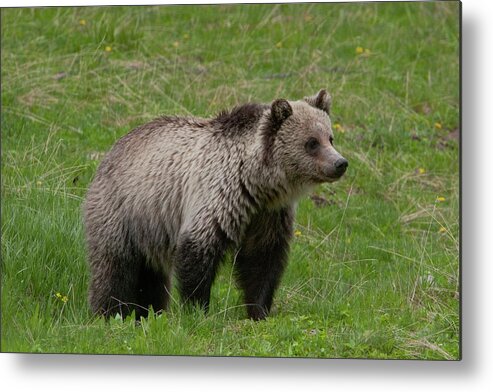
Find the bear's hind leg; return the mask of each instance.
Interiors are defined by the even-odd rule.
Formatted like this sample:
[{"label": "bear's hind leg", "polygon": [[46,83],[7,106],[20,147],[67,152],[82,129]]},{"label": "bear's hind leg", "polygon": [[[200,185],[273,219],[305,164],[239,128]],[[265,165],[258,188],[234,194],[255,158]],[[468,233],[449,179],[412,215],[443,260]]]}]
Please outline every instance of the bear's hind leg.
[{"label": "bear's hind leg", "polygon": [[136,318],[147,317],[149,308],[151,305],[154,312],[159,312],[167,309],[170,291],[170,278],[169,274],[162,271],[157,271],[143,262],[139,275],[139,280],[137,290],[137,302],[139,306],[136,310]]},{"label": "bear's hind leg", "polygon": [[94,313],[103,315],[107,318],[119,314],[124,318],[138,307],[137,291],[139,280],[139,266],[137,260],[127,260],[121,256],[113,256],[106,254],[104,255],[93,255],[91,258],[91,279],[89,291],[89,303]]},{"label": "bear's hind leg", "polygon": [[235,269],[238,282],[244,293],[244,299],[250,319],[259,320],[264,319],[269,314],[275,291],[279,283],[288,258],[289,242],[292,233],[293,215],[291,208],[287,208],[279,211],[263,211],[254,218],[250,224],[235,260]]},{"label": "bear's hind leg", "polygon": [[178,283],[181,297],[184,303],[190,303],[193,305],[198,305],[207,312],[209,307],[211,286],[214,280],[219,265],[223,258],[228,245],[228,241],[225,234],[217,224],[212,233],[205,233],[201,236],[195,235],[188,233],[183,235],[179,243],[176,254],[176,267]]}]

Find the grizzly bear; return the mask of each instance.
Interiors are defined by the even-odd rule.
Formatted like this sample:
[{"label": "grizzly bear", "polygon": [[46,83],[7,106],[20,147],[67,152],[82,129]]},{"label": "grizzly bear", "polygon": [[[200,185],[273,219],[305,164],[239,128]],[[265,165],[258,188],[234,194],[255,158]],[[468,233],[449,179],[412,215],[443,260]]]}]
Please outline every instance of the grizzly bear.
[{"label": "grizzly bear", "polygon": [[156,313],[167,308],[173,275],[183,302],[199,305],[207,312],[211,288],[219,266],[228,250],[234,251],[234,269],[239,287],[243,292],[247,315],[254,320],[264,319],[269,314],[274,294],[286,265],[297,199],[317,184],[336,181],[345,173],[348,163],[334,148],[329,112],[331,97],[324,89],[314,96],[295,101],[276,99],[270,105],[253,103],[238,106],[211,119],[164,116],[135,129],[117,141],[101,163],[86,196],[84,211],[88,256],[91,274],[89,300],[92,310],[107,317],[118,313],[124,317],[134,311],[136,317],[147,316],[150,305]]}]

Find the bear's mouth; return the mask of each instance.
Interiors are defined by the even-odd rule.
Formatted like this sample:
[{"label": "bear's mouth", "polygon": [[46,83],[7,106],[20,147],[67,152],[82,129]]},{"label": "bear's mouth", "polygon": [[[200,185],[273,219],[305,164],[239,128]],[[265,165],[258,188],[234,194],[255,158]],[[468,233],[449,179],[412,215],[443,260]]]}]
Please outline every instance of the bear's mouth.
[{"label": "bear's mouth", "polygon": [[327,177],[327,178],[326,182],[333,183],[331,182],[335,182],[341,179],[343,175],[340,175],[336,176],[331,176]]},{"label": "bear's mouth", "polygon": [[339,174],[332,171],[328,173],[323,171],[314,179],[318,183],[330,183],[335,182],[339,180],[343,177],[344,173]]},{"label": "bear's mouth", "polygon": [[316,184],[328,183],[332,183],[338,181],[343,176],[318,176],[313,179]]}]

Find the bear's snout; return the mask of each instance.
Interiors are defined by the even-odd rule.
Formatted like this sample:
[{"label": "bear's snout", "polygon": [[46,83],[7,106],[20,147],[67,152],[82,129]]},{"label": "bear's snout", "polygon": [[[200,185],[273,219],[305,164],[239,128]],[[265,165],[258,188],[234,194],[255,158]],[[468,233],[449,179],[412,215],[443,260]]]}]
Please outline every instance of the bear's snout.
[{"label": "bear's snout", "polygon": [[341,176],[344,174],[348,166],[348,161],[344,158],[340,158],[335,161],[334,166],[335,170],[335,174],[340,177]]}]

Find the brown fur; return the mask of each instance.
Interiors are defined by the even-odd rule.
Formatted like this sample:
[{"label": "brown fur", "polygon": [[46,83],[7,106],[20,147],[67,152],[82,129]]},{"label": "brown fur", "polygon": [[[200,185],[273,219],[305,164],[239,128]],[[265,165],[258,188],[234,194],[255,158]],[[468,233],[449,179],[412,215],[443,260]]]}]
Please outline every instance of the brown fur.
[{"label": "brown fur", "polygon": [[344,172],[348,164],[332,146],[332,132],[328,115],[331,99],[324,89],[315,96],[292,102],[281,99],[275,100],[271,105],[247,104],[222,113],[213,119],[162,117],[134,130],[119,140],[103,160],[88,191],[84,207],[84,214],[91,279],[89,299],[93,311],[108,316],[118,313],[126,315],[135,310],[137,317],[146,315],[150,305],[156,312],[166,308],[169,298],[171,277],[175,274],[183,301],[208,308],[211,288],[218,267],[228,250],[236,250],[235,268],[238,282],[244,293],[248,316],[256,320],[268,316],[274,294],[286,264],[293,223],[296,200],[309,189],[319,183],[336,181]]}]

